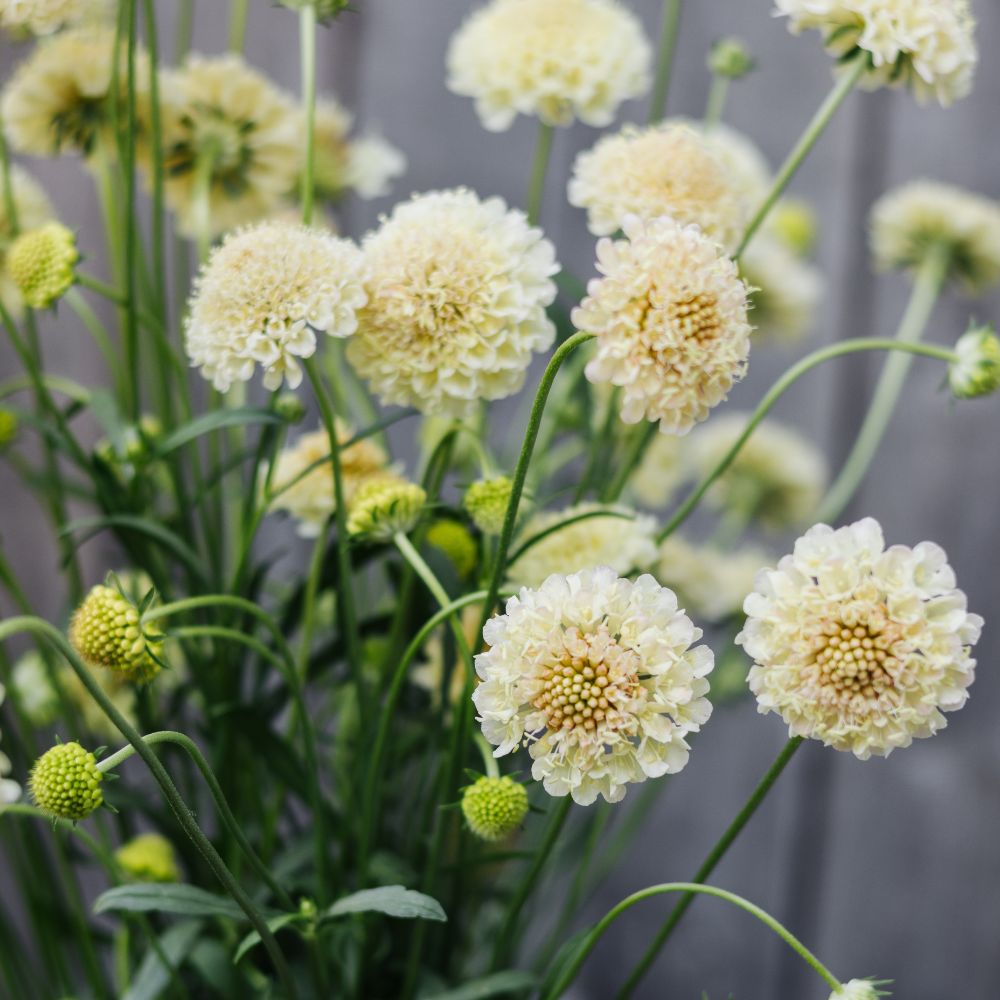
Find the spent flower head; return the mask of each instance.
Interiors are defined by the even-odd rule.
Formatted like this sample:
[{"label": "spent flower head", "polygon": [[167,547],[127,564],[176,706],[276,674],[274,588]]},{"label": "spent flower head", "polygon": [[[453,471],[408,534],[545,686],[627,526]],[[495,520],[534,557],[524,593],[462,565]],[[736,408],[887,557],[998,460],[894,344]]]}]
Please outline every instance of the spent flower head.
[{"label": "spent flower head", "polygon": [[504,475],[476,481],[469,486],[463,498],[463,505],[475,525],[484,535],[497,535],[501,533],[507,509],[510,502],[513,485],[511,478]]},{"label": "spent flower head", "polygon": [[397,533],[407,533],[415,526],[427,500],[427,493],[419,486],[393,476],[374,480],[361,486],[349,506],[347,525],[348,535],[361,536],[379,540],[387,540]]},{"label": "spent flower head", "polygon": [[528,813],[529,803],[527,792],[524,785],[507,776],[499,777],[481,776],[472,784],[463,789],[461,801],[461,810],[470,830],[476,836],[483,840],[493,842],[503,840],[514,832],[522,823]]},{"label": "spent flower head", "polygon": [[115,860],[127,878],[137,882],[147,883],[151,882],[166,883],[179,881],[180,875],[175,852],[172,844],[168,839],[157,833],[145,833],[134,837],[119,847],[115,852]]},{"label": "spent flower head", "polygon": [[964,400],[989,395],[1000,389],[1000,339],[991,325],[973,327],[960,337],[954,348],[959,359],[949,366],[949,385],[954,395]]},{"label": "spent flower head", "polygon": [[76,742],[58,743],[37,759],[32,768],[29,783],[32,798],[39,808],[56,817],[71,820],[83,820],[103,804],[102,782],[104,776],[98,768],[95,755]]},{"label": "spent flower head", "polygon": [[7,251],[6,265],[9,276],[18,289],[25,303],[36,310],[51,307],[75,282],[75,267],[80,258],[73,231],[53,220],[36,229],[24,232],[16,238]]}]

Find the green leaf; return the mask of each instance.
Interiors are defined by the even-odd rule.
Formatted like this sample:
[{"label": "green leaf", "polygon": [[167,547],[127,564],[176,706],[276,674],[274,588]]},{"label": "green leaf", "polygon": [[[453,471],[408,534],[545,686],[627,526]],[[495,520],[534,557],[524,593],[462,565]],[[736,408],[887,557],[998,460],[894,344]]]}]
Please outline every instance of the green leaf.
[{"label": "green leaf", "polygon": [[121,885],[99,895],[92,908],[96,914],[112,911],[155,912],[187,916],[218,916],[241,920],[246,919],[243,911],[230,899],[210,893],[194,886],[185,884],[150,884]]},{"label": "green leaf", "polygon": [[537,977],[524,971],[509,970],[502,972],[494,973],[464,984],[460,987],[426,997],[421,1000],[484,1000],[488,998],[528,992],[537,985]]},{"label": "green leaf", "polygon": [[400,885],[391,885],[357,892],[342,898],[329,907],[323,915],[323,919],[330,919],[353,913],[376,912],[403,919],[425,919],[444,922],[448,919],[441,905],[433,898],[417,891],[407,889]]},{"label": "green leaf", "polygon": [[[156,951],[150,948],[135,974],[127,991],[122,995],[121,1000],[155,1000],[170,982],[171,976],[170,969],[164,966],[160,956]],[[169,928],[159,939],[159,945],[163,955],[173,968],[177,969],[191,950],[197,941],[203,925],[202,921],[192,920],[179,923]]]},{"label": "green leaf", "polygon": [[[245,954],[262,941],[258,931],[251,931],[240,944],[233,959],[233,964],[237,964]],[[266,922],[268,927],[273,933],[298,920],[302,919],[300,913],[284,913],[272,918]]]},{"label": "green leaf", "polygon": [[162,457],[192,441],[199,437],[221,429],[252,424],[279,424],[283,422],[281,417],[267,409],[246,407],[242,408],[215,410],[198,417],[180,427],[161,441],[156,452]]}]

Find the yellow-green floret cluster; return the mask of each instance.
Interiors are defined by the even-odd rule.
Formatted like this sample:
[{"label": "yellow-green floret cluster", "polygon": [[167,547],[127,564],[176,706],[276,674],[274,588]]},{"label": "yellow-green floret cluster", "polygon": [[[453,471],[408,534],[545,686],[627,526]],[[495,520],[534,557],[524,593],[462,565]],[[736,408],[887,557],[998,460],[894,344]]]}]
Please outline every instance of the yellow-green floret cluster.
[{"label": "yellow-green floret cluster", "polygon": [[405,533],[412,529],[427,499],[426,492],[415,484],[392,478],[371,482],[360,489],[350,509],[347,523],[348,533],[353,536],[366,536],[374,538],[387,539],[400,532]]},{"label": "yellow-green floret cluster", "polygon": [[164,837],[155,833],[147,833],[136,836],[121,846],[115,853],[115,860],[126,876],[139,882],[174,882],[179,880],[179,872],[173,845]]},{"label": "yellow-green floret cluster", "polygon": [[55,745],[39,758],[33,766],[30,777],[30,789],[32,797],[38,807],[54,816],[70,820],[82,820],[103,804],[101,785],[104,775],[98,770],[95,756],[76,742]]},{"label": "yellow-green floret cluster", "polygon": [[478,547],[474,538],[464,525],[456,521],[448,519],[442,519],[435,522],[427,531],[426,542],[442,552],[452,564],[460,577],[464,578],[470,575],[476,567],[478,559]]},{"label": "yellow-green floret cluster", "polygon": [[499,841],[510,835],[523,821],[529,808],[528,797],[524,786],[509,777],[483,777],[464,789],[461,802],[461,809],[471,831],[479,838],[489,841]]},{"label": "yellow-green floret cluster", "polygon": [[71,287],[75,280],[75,269],[79,256],[74,233],[62,224],[53,221],[19,236],[8,250],[6,265],[11,279],[18,288],[26,304],[37,309],[49,308]]},{"label": "yellow-green floret cluster", "polygon": [[512,489],[512,481],[506,475],[474,482],[467,490],[463,500],[463,505],[477,528],[486,535],[497,535],[501,532]]}]

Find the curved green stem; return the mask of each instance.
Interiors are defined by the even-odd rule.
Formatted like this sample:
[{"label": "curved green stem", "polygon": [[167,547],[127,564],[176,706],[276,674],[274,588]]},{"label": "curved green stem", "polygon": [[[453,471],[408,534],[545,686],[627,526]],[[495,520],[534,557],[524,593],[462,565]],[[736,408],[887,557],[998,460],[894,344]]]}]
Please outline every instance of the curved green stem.
[{"label": "curved green stem", "polygon": [[838,78],[833,88],[816,113],[776,176],[768,194],[748,225],[734,258],[738,260],[744,252],[793,177],[824,131],[845,99],[853,90],[863,74],[869,67],[869,57],[864,52],[859,52]]},{"label": "curved green stem", "polygon": [[184,831],[196,846],[221,884],[243,911],[251,925],[257,932],[274,964],[284,991],[293,1000],[297,995],[295,985],[279,945],[257,908],[198,825],[166,770],[135,728],[125,719],[92,676],[61,632],[43,620],[28,616],[18,616],[0,623],[0,643],[25,630],[48,641],[66,660],[97,704],[144,761]]},{"label": "curved green stem", "polygon": [[662,894],[682,892],[687,898],[697,894],[709,895],[726,901],[751,914],[776,934],[787,944],[836,992],[840,989],[841,983],[812,952],[781,924],[761,908],[734,893],[716,887],[693,883],[666,883],[646,888],[627,897],[609,911],[593,929],[577,952],[571,964],[561,974],[554,985],[543,994],[543,1000],[556,1000],[570,984],[602,935],[619,916],[635,904]]},{"label": "curved green stem", "polygon": [[716,466],[688,496],[658,535],[656,540],[661,543],[690,515],[708,490],[730,465],[751,435],[785,391],[803,375],[826,360],[857,352],[878,350],[903,352],[933,358],[951,363],[957,360],[955,353],[949,349],[921,344],[908,344],[888,339],[856,339],[840,342],[814,351],[788,369],[773,385],[751,416],[743,432]]},{"label": "curved green stem", "polygon": [[682,5],[682,0],[664,0],[662,25],[658,51],[656,75],[653,87],[648,122],[653,124],[661,120],[665,113],[678,34]]},{"label": "curved green stem", "polygon": [[546,178],[554,135],[554,129],[552,125],[541,122],[539,127],[526,205],[529,225],[538,225],[544,192]]},{"label": "curved green stem", "polygon": [[[830,523],[840,516],[860,485],[885,435],[889,421],[895,409],[912,363],[912,355],[896,354],[886,359],[869,409],[854,445],[837,478],[822,501],[817,517],[818,521]],[[900,344],[917,344],[923,336],[934,308],[947,279],[952,260],[952,251],[949,246],[939,244],[929,250],[917,272],[911,296],[896,336]]]},{"label": "curved green stem", "polygon": [[[803,737],[794,737],[789,740],[736,817],[701,865],[692,881],[700,885],[706,881],[757,810],[803,741]],[[618,995],[617,1000],[624,1000],[631,995],[657,956],[661,948],[684,915],[694,898],[694,891],[688,891],[682,899],[677,903],[646,953],[632,972]]]},{"label": "curved green stem", "polygon": [[302,220],[305,225],[311,225],[313,220],[315,189],[315,122],[317,82],[316,77],[316,32],[317,16],[315,3],[305,3],[300,12],[300,52],[305,135],[305,159],[302,183]]}]

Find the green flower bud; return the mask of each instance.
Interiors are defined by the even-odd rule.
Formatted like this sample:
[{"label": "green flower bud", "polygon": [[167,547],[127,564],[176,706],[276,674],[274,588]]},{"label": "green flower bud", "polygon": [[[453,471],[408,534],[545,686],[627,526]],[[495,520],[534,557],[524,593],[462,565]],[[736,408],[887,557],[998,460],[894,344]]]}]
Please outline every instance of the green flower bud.
[{"label": "green flower bud", "polygon": [[807,257],[812,251],[815,245],[817,236],[817,225],[815,213],[809,204],[799,199],[787,198],[780,201],[773,210],[768,225],[769,231],[773,234],[792,251],[800,257]]},{"label": "green flower bud", "polygon": [[127,877],[138,882],[179,882],[180,875],[173,846],[165,837],[155,833],[146,833],[133,838],[118,848],[115,853],[115,859],[119,866]]},{"label": "green flower bud", "polygon": [[19,423],[17,415],[10,410],[0,409],[0,452],[12,443],[16,436],[19,428]]},{"label": "green flower bud", "polygon": [[11,279],[18,288],[26,304],[37,309],[46,308],[52,305],[71,287],[75,279],[74,269],[79,257],[73,232],[58,222],[50,222],[37,229],[21,234],[11,245],[6,258],[6,266]]},{"label": "green flower bud", "polygon": [[102,773],[98,770],[95,756],[76,742],[55,745],[39,758],[32,768],[29,784],[32,798],[38,807],[54,816],[71,820],[82,820],[103,804],[103,796],[100,785],[103,779]]},{"label": "green flower bud", "polygon": [[972,328],[959,339],[954,348],[959,358],[949,367],[949,384],[954,395],[961,399],[969,399],[991,394],[1000,388],[1000,340],[990,325]]},{"label": "green flower bud", "polygon": [[161,669],[157,659],[163,644],[162,634],[144,631],[139,610],[114,587],[99,584],[92,589],[72,617],[69,632],[70,643],[83,660],[92,667],[103,667],[121,674],[133,681],[144,683],[152,679]]},{"label": "green flower bud", "polygon": [[718,40],[711,48],[707,62],[708,67],[714,75],[731,79],[738,79],[746,75],[754,69],[756,62],[741,39],[734,37],[729,37]]},{"label": "green flower bud", "polygon": [[282,392],[275,401],[275,412],[281,419],[290,424],[297,424],[303,420],[306,414],[306,406],[294,392]]},{"label": "green flower bud", "polygon": [[451,519],[442,519],[435,522],[428,530],[426,540],[429,544],[443,552],[451,562],[460,578],[468,577],[476,567],[478,560],[478,547],[474,538],[464,525]]},{"label": "green flower bud", "polygon": [[497,535],[501,532],[512,489],[512,481],[507,475],[478,481],[470,485],[462,502],[473,522],[480,531],[488,535]]},{"label": "green flower bud", "polygon": [[364,536],[385,540],[400,532],[405,533],[413,528],[427,500],[426,492],[420,486],[398,479],[387,478],[373,481],[363,485],[356,494],[350,506],[347,523],[348,533],[352,536]]},{"label": "green flower bud", "polygon": [[508,837],[523,821],[530,807],[525,787],[509,777],[489,777],[483,776],[462,791],[461,810],[471,831],[478,837],[487,841],[498,841]]}]

